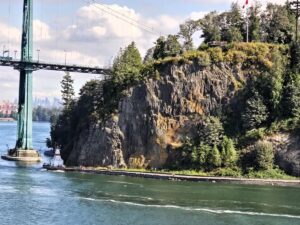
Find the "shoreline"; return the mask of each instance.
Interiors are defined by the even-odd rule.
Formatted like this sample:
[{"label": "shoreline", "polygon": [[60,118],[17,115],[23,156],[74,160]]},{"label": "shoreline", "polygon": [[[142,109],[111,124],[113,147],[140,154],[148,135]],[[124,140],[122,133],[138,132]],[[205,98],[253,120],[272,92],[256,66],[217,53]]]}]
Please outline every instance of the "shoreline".
[{"label": "shoreline", "polygon": [[115,176],[124,176],[140,178],[153,179],[161,180],[184,181],[199,182],[222,183],[235,184],[258,185],[266,185],[292,187],[300,187],[300,179],[291,180],[277,179],[269,179],[247,178],[221,177],[206,176],[184,175],[167,173],[153,172],[149,171],[141,172],[122,170],[97,169],[93,169],[76,167],[72,167],[58,168],[53,167],[51,168],[46,168],[47,170],[52,171],[62,170],[66,172],[76,172],[90,174],[97,174]]},{"label": "shoreline", "polygon": [[15,122],[16,120],[12,118],[0,118],[0,122]]}]

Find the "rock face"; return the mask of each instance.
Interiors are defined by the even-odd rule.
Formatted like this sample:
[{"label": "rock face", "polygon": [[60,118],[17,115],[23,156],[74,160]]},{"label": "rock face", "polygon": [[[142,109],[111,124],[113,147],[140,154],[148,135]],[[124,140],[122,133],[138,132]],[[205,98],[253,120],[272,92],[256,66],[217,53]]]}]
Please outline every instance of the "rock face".
[{"label": "rock face", "polygon": [[193,64],[191,65],[169,65],[164,67],[160,75],[160,79],[150,79],[143,83],[129,90],[127,96],[119,102],[118,113],[112,116],[113,117],[102,125],[95,125],[91,124],[89,129],[82,132],[75,143],[70,155],[67,160],[67,165],[100,166],[105,166],[139,168],[161,168],[172,154],[172,149],[181,145],[181,137],[186,136],[193,137],[196,133],[196,126],[201,119],[202,114],[208,115],[219,110],[222,105],[227,103],[234,94],[237,81],[241,79],[243,75],[238,68],[233,69],[225,64],[221,64],[203,68]]},{"label": "rock face", "polygon": [[[195,129],[201,120],[202,115],[209,115],[216,112],[231,100],[235,93],[238,81],[244,80],[247,74],[243,74],[241,69],[223,64],[214,65],[210,67],[203,67],[193,65],[169,65],[161,69],[160,79],[150,79],[143,83],[130,89],[127,94],[119,103],[118,112],[103,124],[90,124],[88,129],[82,131],[74,144],[71,153],[66,161],[66,165],[99,166],[110,166],[120,168],[128,167],[133,168],[161,168],[168,162],[172,162],[174,155],[173,149],[180,146],[182,137],[193,137],[197,134]],[[269,140],[273,143],[276,150],[276,160],[278,165],[290,174],[299,175],[300,167],[300,140],[288,134],[273,135]]]},{"label": "rock face", "polygon": [[276,152],[275,153],[275,159],[276,163],[278,166],[289,174],[300,177],[300,138],[292,134],[286,133],[279,133],[271,136],[266,139],[269,139],[267,140],[272,142],[274,147],[275,147]]}]

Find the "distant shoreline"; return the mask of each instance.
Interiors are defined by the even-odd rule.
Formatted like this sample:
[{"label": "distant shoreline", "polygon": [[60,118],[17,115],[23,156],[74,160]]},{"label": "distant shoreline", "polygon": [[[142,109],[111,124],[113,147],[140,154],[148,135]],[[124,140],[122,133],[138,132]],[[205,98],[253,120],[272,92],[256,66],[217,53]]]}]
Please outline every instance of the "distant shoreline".
[{"label": "distant shoreline", "polygon": [[117,170],[101,169],[97,169],[77,167],[68,167],[64,168],[56,168],[58,169],[53,168],[48,170],[63,170],[66,172],[76,172],[92,174],[112,175],[119,176],[125,176],[142,178],[157,179],[163,180],[186,181],[199,182],[222,183],[243,184],[254,185],[264,185],[281,186],[300,187],[300,179],[291,180],[275,179],[261,179],[245,178],[223,177],[202,176],[188,175],[184,175],[168,173],[150,172],[139,172],[127,170]]},{"label": "distant shoreline", "polygon": [[0,118],[0,122],[15,122],[16,120],[12,118]]}]

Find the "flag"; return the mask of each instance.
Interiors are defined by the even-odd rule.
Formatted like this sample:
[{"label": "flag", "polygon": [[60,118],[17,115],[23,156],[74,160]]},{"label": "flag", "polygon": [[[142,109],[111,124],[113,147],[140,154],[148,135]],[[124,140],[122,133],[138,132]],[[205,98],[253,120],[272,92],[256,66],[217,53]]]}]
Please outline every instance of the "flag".
[{"label": "flag", "polygon": [[243,9],[248,6],[249,0],[245,0],[245,4],[243,5]]}]

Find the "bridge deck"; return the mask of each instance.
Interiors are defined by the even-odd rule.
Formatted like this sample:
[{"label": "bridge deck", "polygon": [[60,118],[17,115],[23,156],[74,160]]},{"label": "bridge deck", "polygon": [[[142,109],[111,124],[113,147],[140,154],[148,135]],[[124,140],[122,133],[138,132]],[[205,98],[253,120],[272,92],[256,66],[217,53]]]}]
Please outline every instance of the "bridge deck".
[{"label": "bridge deck", "polygon": [[0,66],[4,66],[13,67],[14,69],[18,69],[28,67],[33,69],[34,70],[48,70],[57,71],[76,72],[81,73],[98,74],[107,75],[107,76],[111,75],[111,70],[109,69],[105,69],[97,67],[93,67],[74,65],[56,64],[41,62],[35,61],[29,62],[25,62],[17,60],[13,60],[1,59],[0,57]]}]

